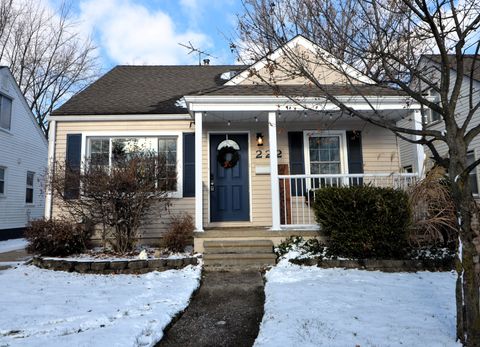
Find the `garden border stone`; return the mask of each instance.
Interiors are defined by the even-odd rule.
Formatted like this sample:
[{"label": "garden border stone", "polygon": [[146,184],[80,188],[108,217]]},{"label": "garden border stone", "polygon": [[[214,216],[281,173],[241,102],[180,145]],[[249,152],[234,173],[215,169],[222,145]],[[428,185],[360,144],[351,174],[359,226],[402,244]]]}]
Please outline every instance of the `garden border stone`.
[{"label": "garden border stone", "polygon": [[190,265],[198,265],[198,258],[194,257],[176,258],[156,258],[145,260],[134,259],[130,260],[70,260],[57,258],[39,257],[33,257],[32,264],[40,268],[58,271],[99,274],[142,274],[154,271],[165,271],[173,269],[180,269]]},{"label": "garden border stone", "polygon": [[394,272],[405,272],[428,271],[449,271],[454,270],[454,259],[445,259],[441,260],[435,259],[413,260],[372,259],[362,259],[354,260],[332,259],[310,258],[304,258],[302,259],[290,259],[289,261],[294,264],[298,265],[317,266],[323,268],[334,268],[357,269],[373,271]]}]

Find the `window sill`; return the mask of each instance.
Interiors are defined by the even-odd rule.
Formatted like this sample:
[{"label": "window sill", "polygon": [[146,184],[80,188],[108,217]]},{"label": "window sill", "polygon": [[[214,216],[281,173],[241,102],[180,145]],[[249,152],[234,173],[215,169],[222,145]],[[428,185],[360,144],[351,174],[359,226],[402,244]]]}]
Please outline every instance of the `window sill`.
[{"label": "window sill", "polygon": [[430,128],[431,127],[439,124],[442,123],[442,120],[438,120],[434,121],[430,123],[426,124],[426,128]]},{"label": "window sill", "polygon": [[11,129],[10,130],[8,129],[0,128],[0,132],[6,133],[7,134],[13,136],[13,132],[12,134]]},{"label": "window sill", "polygon": [[35,203],[24,203],[26,204],[23,206],[28,207],[30,208],[31,207],[35,207]]}]

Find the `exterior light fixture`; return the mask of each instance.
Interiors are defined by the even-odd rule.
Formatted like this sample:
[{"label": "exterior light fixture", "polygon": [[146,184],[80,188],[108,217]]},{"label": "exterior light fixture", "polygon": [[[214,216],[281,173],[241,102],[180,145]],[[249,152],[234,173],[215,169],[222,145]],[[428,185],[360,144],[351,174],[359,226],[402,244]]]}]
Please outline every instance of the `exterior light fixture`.
[{"label": "exterior light fixture", "polygon": [[262,133],[258,133],[256,134],[257,146],[263,146],[263,135]]}]

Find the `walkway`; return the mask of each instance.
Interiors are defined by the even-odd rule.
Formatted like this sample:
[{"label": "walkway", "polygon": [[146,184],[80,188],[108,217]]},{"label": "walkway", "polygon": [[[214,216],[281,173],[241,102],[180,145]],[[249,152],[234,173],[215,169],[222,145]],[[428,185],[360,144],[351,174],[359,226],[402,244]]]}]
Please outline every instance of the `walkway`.
[{"label": "walkway", "polygon": [[233,346],[237,347],[252,346],[257,336],[263,313],[264,295],[263,280],[260,272],[204,272],[201,288],[194,296],[189,306],[177,322],[166,331],[164,337],[156,347],[194,346],[198,347],[205,346]]},{"label": "walkway", "polygon": [[0,253],[0,271],[8,268],[15,265],[17,263],[21,263],[31,258],[31,256],[23,249],[19,249],[21,250],[15,250],[7,252]]}]

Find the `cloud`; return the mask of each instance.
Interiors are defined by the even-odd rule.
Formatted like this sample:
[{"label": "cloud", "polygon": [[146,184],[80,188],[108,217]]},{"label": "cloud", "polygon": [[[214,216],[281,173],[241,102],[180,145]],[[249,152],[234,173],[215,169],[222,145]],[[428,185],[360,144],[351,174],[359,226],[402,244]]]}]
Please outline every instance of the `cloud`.
[{"label": "cloud", "polygon": [[[197,62],[197,57],[193,55],[187,55],[187,50],[177,44],[191,41],[194,46],[205,47],[211,46],[211,40],[204,33],[188,29],[182,31],[168,14],[160,10],[150,10],[132,0],[85,0],[80,3],[80,13],[79,17],[83,31],[90,31],[101,50],[112,62],[119,64],[193,64]],[[196,0],[183,0],[186,6],[196,6]]]}]

